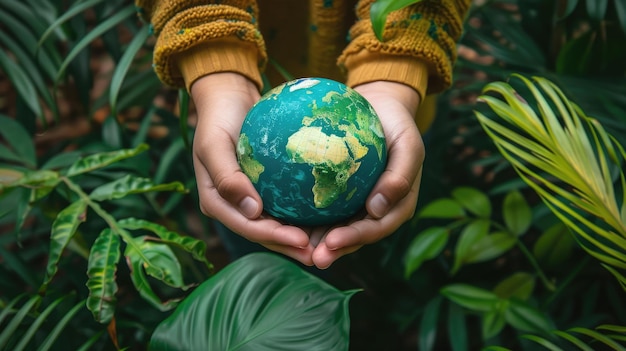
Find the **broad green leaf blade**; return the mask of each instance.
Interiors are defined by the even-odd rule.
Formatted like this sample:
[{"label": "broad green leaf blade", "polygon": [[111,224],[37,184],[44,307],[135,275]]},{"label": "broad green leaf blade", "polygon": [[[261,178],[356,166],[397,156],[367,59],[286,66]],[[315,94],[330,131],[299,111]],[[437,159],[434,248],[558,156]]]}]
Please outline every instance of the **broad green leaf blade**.
[{"label": "broad green leaf blade", "polygon": [[522,194],[518,191],[513,191],[506,195],[503,205],[503,216],[505,224],[508,230],[515,235],[520,236],[526,232],[532,223],[532,213],[528,204]]},{"label": "broad green leaf blade", "polygon": [[511,275],[502,281],[494,288],[493,292],[500,298],[507,299],[514,297],[520,300],[525,301],[531,296],[534,289],[536,277],[528,272],[516,272]]},{"label": "broad green leaf blade", "polygon": [[453,303],[449,305],[448,318],[448,325],[447,323],[448,335],[454,336],[448,339],[449,340],[452,351],[465,351],[469,350],[468,343],[468,337],[467,333],[468,329],[464,311],[456,304]]},{"label": "broad green leaf blade", "polygon": [[184,236],[169,230],[165,227],[155,223],[149,222],[145,220],[132,218],[129,218],[118,221],[119,225],[124,228],[130,230],[135,230],[142,229],[147,230],[157,235],[161,240],[164,243],[176,246],[191,254],[195,259],[204,263],[208,269],[212,269],[214,267],[208,261],[206,257],[206,243],[202,240],[197,239],[190,236]]},{"label": "broad green leaf blade", "polygon": [[528,332],[548,337],[553,337],[551,333],[554,329],[554,325],[547,315],[536,308],[530,305],[515,299],[510,300],[509,308],[506,310],[505,317],[508,324],[521,331]]},{"label": "broad green leaf blade", "polygon": [[421,210],[419,214],[419,218],[433,218],[450,219],[454,219],[461,218],[465,216],[465,212],[458,202],[451,199],[443,198],[445,199],[439,199],[429,203]]},{"label": "broad green leaf blade", "polygon": [[469,262],[469,257],[474,254],[475,250],[472,249],[475,245],[488,235],[490,225],[490,221],[486,219],[479,219],[471,222],[464,228],[460,234],[459,239],[457,242],[455,250],[454,264],[451,273],[455,274],[465,263]]},{"label": "broad green leaf blade", "polygon": [[115,117],[117,114],[117,100],[122,84],[130,66],[131,66],[133,59],[148,37],[151,35],[148,26],[143,26],[126,48],[116,67],[112,77],[109,89],[109,101],[111,109],[111,114]]},{"label": "broad green leaf blade", "polygon": [[58,264],[65,249],[73,237],[80,224],[85,220],[87,204],[84,200],[77,200],[61,211],[57,216],[52,225],[51,231],[49,256],[44,280],[40,288],[40,292],[45,292],[48,285],[54,277],[58,269]]},{"label": "broad green leaf blade", "polygon": [[553,269],[557,268],[563,263],[567,261],[571,256],[576,246],[576,242],[567,227],[561,221],[546,230],[535,242],[533,248],[533,254],[542,265],[548,268]]},{"label": "broad green leaf blade", "polygon": [[512,248],[517,242],[518,238],[506,232],[496,232],[483,237],[474,242],[462,258],[464,264],[482,262],[490,260],[500,256]]},{"label": "broad green leaf blade", "polygon": [[452,197],[466,210],[482,218],[490,218],[491,214],[491,204],[488,196],[484,193],[476,189],[467,187],[461,187],[453,189],[452,193]]},{"label": "broad green leaf blade", "polygon": [[151,179],[134,176],[129,174],[124,177],[102,185],[93,190],[89,196],[94,200],[99,201],[118,199],[122,198],[128,195],[162,191],[187,192],[183,184],[179,182],[175,182],[164,184],[154,184]]},{"label": "broad green leaf blade", "polygon": [[412,273],[418,269],[424,261],[432,259],[439,255],[447,243],[449,235],[449,231],[447,228],[439,227],[432,227],[419,234],[410,242],[404,258],[405,270],[405,279],[408,279]]},{"label": "broad green leaf blade", "polygon": [[141,144],[133,149],[126,149],[109,152],[99,153],[84,157],[75,162],[68,170],[66,175],[69,177],[84,173],[90,172],[94,170],[108,166],[121,160],[136,156],[138,154],[147,150],[149,146],[146,144]]},{"label": "broad green leaf blade", "polygon": [[67,55],[65,59],[62,63],[57,73],[56,82],[58,83],[65,72],[66,69],[73,60],[77,57],[79,53],[91,44],[91,42],[109,30],[116,26],[125,19],[135,13],[135,9],[131,4],[116,13],[107,19],[101,22],[78,42]]},{"label": "broad green leaf blade", "polygon": [[440,291],[440,293],[457,304],[470,310],[483,312],[492,311],[500,300],[497,295],[492,292],[473,286],[465,284],[453,284],[443,287]]},{"label": "broad green leaf blade", "polygon": [[371,5],[370,12],[370,19],[372,23],[372,27],[379,41],[383,41],[383,32],[385,25],[387,17],[393,11],[401,9],[412,4],[420,2],[422,0],[377,0]]},{"label": "broad green leaf blade", "polygon": [[104,324],[109,323],[114,316],[117,299],[116,295],[118,288],[116,280],[117,265],[120,259],[120,240],[118,235],[114,234],[110,228],[106,228],[100,234],[92,246],[89,257],[87,274],[88,278],[86,285],[89,290],[89,295],[86,302],[86,306],[91,312],[97,322]]},{"label": "broad green leaf blade", "polygon": [[152,336],[149,347],[150,351],[175,350],[220,350],[224,351],[239,350],[269,351],[289,349],[294,350],[348,350],[349,336],[349,323],[348,302],[354,291],[342,292],[304,270],[300,267],[273,253],[253,253],[235,261],[195,289],[178,307],[171,316],[159,324]]},{"label": "broad green leaf blade", "polygon": [[483,340],[487,340],[499,334],[506,324],[505,316],[505,312],[508,307],[508,301],[504,300],[499,302],[496,307],[492,311],[488,311],[483,315],[481,328]]},{"label": "broad green leaf blade", "polygon": [[603,20],[606,14],[607,9],[609,0],[586,0],[586,5],[587,13],[590,18],[598,22]]},{"label": "broad green leaf blade", "polygon": [[426,306],[423,312],[419,328],[418,349],[424,351],[432,351],[435,344],[438,325],[439,316],[441,313],[440,307],[442,299],[440,295],[439,295],[429,301]]},{"label": "broad green leaf blade", "polygon": [[160,297],[155,293],[151,286],[146,273],[150,276],[157,279],[170,286],[187,290],[189,286],[184,285],[181,266],[173,252],[167,245],[161,243],[148,241],[149,237],[143,236],[129,239],[134,243],[128,245],[124,253],[126,260],[131,271],[131,279],[135,287],[143,298],[161,311],[166,311],[176,307],[179,299],[174,299],[167,301],[162,301]]}]

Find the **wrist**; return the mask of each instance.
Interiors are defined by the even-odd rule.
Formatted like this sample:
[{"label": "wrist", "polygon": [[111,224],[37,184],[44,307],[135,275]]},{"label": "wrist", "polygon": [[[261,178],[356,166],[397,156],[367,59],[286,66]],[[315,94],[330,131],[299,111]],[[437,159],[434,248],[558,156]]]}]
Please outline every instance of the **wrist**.
[{"label": "wrist", "polygon": [[354,87],[355,90],[367,98],[368,100],[373,99],[387,100],[394,101],[401,104],[408,112],[411,116],[415,116],[421,100],[420,94],[411,86],[405,84],[389,81],[376,81],[372,82],[364,83]]}]

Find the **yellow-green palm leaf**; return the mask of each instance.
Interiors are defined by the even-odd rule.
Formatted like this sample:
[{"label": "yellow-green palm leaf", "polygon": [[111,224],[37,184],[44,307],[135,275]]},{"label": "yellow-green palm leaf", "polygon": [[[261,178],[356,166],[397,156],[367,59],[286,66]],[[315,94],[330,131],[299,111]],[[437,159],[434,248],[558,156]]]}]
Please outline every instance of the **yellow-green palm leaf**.
[{"label": "yellow-green palm leaf", "polygon": [[[610,135],[606,132],[598,121],[586,115],[578,106],[571,102],[557,86],[546,79],[537,77],[529,79],[513,74],[510,83],[495,82],[486,86],[480,99],[488,105],[494,113],[492,118],[479,111],[475,113],[484,130],[495,143],[501,153],[512,165],[523,180],[538,193],[547,205],[574,233],[579,244],[591,255],[600,261],[618,280],[626,291],[626,193],[626,180],[620,166],[626,157],[623,147]],[[514,89],[513,85],[521,87],[519,92]]]}]

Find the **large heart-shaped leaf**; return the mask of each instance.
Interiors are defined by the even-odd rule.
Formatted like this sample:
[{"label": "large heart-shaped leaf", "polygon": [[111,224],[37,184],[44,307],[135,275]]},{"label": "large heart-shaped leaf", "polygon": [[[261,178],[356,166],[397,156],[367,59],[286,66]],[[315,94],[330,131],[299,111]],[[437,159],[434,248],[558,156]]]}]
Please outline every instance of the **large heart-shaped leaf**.
[{"label": "large heart-shaped leaf", "polygon": [[283,258],[271,253],[252,253],[232,263],[201,285],[180,304],[171,316],[162,322],[153,333],[150,345],[150,351],[167,350],[252,350],[256,351],[299,350],[347,350],[349,342],[349,324],[348,301],[355,291],[342,292]]}]

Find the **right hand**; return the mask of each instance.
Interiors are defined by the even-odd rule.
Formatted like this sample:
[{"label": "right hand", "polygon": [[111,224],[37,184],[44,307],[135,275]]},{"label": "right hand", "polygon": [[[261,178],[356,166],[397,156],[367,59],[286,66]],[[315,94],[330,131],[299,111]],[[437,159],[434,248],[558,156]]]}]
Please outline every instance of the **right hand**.
[{"label": "right hand", "polygon": [[193,159],[201,210],[208,217],[214,218],[236,233],[271,250],[284,254],[306,265],[312,265],[312,253],[314,248],[310,242],[308,234],[302,229],[295,226],[285,225],[262,214],[263,207],[262,200],[249,179],[241,170],[236,158],[236,147],[245,116],[253,105],[260,99],[260,95],[254,83],[245,77],[236,73],[225,72],[209,74],[196,80],[191,87],[191,94],[198,113],[198,119],[193,142]]}]

